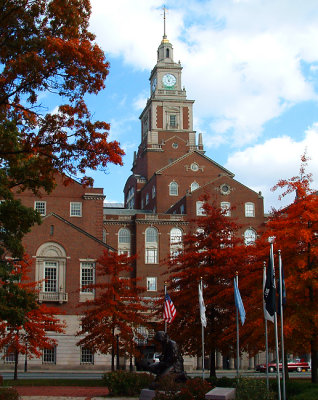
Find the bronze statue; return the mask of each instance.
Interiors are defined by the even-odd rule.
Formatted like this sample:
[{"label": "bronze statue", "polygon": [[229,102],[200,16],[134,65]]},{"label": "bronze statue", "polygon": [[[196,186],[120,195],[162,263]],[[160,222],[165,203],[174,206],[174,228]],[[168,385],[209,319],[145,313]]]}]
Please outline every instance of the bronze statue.
[{"label": "bronze statue", "polygon": [[152,364],[149,369],[149,371],[157,375],[156,380],[157,380],[166,375],[171,374],[175,375],[175,382],[182,382],[187,379],[186,375],[184,371],[183,358],[180,353],[177,343],[169,338],[169,336],[163,331],[157,331],[154,338],[157,342],[161,343],[162,347],[162,352],[159,363]]}]

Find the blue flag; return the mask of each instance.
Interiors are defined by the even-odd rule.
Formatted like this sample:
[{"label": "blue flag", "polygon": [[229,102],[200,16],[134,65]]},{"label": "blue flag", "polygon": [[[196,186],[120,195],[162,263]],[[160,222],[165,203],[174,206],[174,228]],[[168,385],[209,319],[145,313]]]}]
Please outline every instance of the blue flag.
[{"label": "blue flag", "polygon": [[234,279],[234,289],[235,305],[239,312],[241,320],[242,325],[244,325],[246,315],[243,303],[241,297],[236,281],[235,277]]}]

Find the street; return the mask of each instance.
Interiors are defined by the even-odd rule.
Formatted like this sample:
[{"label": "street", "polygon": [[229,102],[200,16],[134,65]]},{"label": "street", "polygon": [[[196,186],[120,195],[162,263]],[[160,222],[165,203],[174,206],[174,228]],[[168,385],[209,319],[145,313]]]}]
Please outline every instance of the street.
[{"label": "street", "polygon": [[[85,379],[99,379],[103,376],[103,372],[93,372],[85,371],[81,372],[59,371],[54,371],[50,372],[44,371],[25,372],[19,371],[18,376],[19,379]],[[249,370],[240,370],[240,376],[258,378],[266,378],[266,374]],[[218,370],[217,373],[217,377],[219,378],[224,376],[230,378],[234,378],[236,375],[236,370]],[[293,372],[289,373],[290,378],[311,378],[311,372],[309,371],[307,372],[300,372],[302,373]],[[0,376],[1,374],[4,380],[13,379],[13,371],[0,371]],[[202,371],[196,371],[187,373],[191,377],[202,377]],[[276,377],[276,373],[271,373],[268,375],[272,378]],[[205,375],[206,379],[209,375],[209,371],[205,371]]]}]

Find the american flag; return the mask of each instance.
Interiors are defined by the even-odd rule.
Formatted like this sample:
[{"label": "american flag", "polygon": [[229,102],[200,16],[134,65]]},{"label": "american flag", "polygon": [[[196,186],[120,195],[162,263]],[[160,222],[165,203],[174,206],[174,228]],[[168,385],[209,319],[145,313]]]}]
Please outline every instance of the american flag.
[{"label": "american flag", "polygon": [[174,319],[176,315],[176,309],[169,295],[167,294],[165,295],[164,312],[164,320],[169,323],[171,323]]}]

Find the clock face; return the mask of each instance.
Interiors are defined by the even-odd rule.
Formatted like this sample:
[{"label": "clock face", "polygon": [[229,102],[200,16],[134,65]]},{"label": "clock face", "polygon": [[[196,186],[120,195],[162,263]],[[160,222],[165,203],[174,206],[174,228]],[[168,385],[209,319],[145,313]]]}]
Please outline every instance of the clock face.
[{"label": "clock face", "polygon": [[157,83],[157,79],[155,77],[152,82],[151,87],[152,92],[154,92],[156,88]]},{"label": "clock face", "polygon": [[173,87],[176,83],[176,77],[172,74],[165,74],[162,79],[162,81],[164,86],[169,88]]}]

